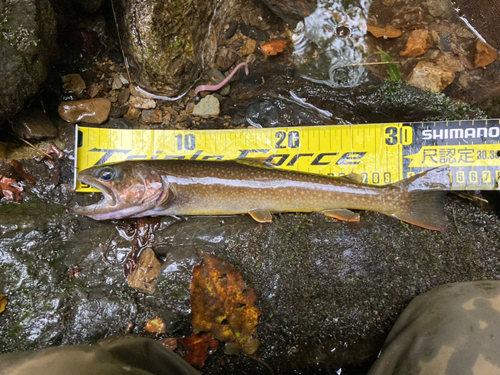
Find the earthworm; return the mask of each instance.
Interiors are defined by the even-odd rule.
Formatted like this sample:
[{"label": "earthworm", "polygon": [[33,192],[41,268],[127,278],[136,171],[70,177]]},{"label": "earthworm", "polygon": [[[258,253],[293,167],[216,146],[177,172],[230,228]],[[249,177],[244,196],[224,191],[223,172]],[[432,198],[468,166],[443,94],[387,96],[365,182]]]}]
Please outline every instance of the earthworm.
[{"label": "earthworm", "polygon": [[244,66],[246,75],[250,74],[249,73],[249,69],[248,66],[246,62],[241,62],[223,81],[216,85],[203,85],[196,87],[195,91],[195,95],[202,91],[216,91],[218,90],[228,83],[228,82],[240,68]]}]

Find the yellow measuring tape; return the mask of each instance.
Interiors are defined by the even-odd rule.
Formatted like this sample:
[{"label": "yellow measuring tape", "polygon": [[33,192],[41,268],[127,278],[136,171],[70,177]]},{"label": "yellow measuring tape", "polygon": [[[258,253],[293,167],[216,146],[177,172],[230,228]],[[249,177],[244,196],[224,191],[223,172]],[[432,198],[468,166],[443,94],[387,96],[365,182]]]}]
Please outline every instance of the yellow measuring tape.
[{"label": "yellow measuring tape", "polygon": [[[335,176],[358,173],[364,183],[379,185],[394,183],[431,168],[443,165],[449,165],[453,190],[488,190],[497,189],[500,176],[500,120],[475,120],[471,121],[455,121],[354,125],[296,127],[256,129],[200,130],[156,130],[92,128],[78,126],[76,130],[76,154],[75,167],[76,173],[91,166],[130,160],[161,160],[176,159],[206,161],[265,159],[266,163],[281,169]],[[77,182],[76,190],[80,192],[91,192],[96,190]]]}]

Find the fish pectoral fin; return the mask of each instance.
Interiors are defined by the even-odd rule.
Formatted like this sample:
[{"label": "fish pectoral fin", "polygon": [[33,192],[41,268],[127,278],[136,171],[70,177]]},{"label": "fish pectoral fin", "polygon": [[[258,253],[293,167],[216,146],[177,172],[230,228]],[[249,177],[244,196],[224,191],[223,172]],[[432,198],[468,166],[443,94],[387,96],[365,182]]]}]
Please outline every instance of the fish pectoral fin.
[{"label": "fish pectoral fin", "polygon": [[327,210],[320,212],[326,216],[334,218],[339,220],[351,222],[359,222],[360,220],[360,216],[359,214],[354,212],[347,209],[333,209],[331,210]]},{"label": "fish pectoral fin", "polygon": [[341,177],[347,179],[352,182],[358,183],[362,183],[362,176],[359,174],[354,172],[349,174]]},{"label": "fish pectoral fin", "polygon": [[266,209],[253,209],[248,212],[253,219],[258,222],[263,223],[272,222],[272,215],[270,211]]}]

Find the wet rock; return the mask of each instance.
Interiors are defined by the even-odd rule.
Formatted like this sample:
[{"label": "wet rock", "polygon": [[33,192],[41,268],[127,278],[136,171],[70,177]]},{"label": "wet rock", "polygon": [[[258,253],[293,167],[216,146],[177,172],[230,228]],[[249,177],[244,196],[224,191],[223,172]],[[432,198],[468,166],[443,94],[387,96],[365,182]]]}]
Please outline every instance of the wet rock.
[{"label": "wet rock", "polygon": [[211,95],[207,95],[197,104],[195,106],[192,114],[195,116],[199,116],[205,118],[213,117],[219,115],[220,111],[220,107],[219,100],[215,96]]},{"label": "wet rock", "polygon": [[130,96],[129,101],[130,106],[137,108],[144,109],[152,109],[156,107],[156,101],[152,99],[147,99],[136,96]]},{"label": "wet rock", "polygon": [[257,40],[260,41],[266,41],[270,39],[270,36],[268,32],[254,28],[242,22],[241,24],[240,22],[240,27],[241,33],[251,39]]},{"label": "wet rock", "polygon": [[454,72],[449,69],[448,66],[441,65],[436,63],[421,61],[416,66],[408,79],[408,83],[414,86],[436,92],[441,92],[454,81],[455,76]]},{"label": "wet rock", "polygon": [[135,267],[129,275],[127,279],[128,285],[132,288],[136,289],[141,292],[149,294],[154,294],[157,282],[157,280],[161,270],[161,264],[156,258],[154,251],[150,248],[147,248],[142,251]]},{"label": "wet rock", "polygon": [[93,124],[101,124],[107,120],[111,107],[111,103],[108,99],[100,98],[94,99],[62,102],[59,106],[58,110],[60,117],[65,121],[74,123],[82,121]]},{"label": "wet rock", "polygon": [[390,7],[392,7],[396,1],[397,0],[384,0],[382,1],[383,5]]},{"label": "wet rock", "polygon": [[451,53],[444,53],[440,55],[436,61],[439,65],[447,66],[451,71],[455,72],[455,73],[464,71],[464,67],[462,61],[459,56],[457,56]]},{"label": "wet rock", "polygon": [[483,68],[494,62],[498,57],[498,53],[480,40],[478,40],[476,48],[477,49],[477,53],[476,57],[475,62],[476,67],[481,67]]},{"label": "wet rock", "polygon": [[57,50],[56,39],[56,30],[55,15],[49,0],[27,0],[22,2],[16,1],[2,2],[0,9],[0,26],[2,35],[0,42],[0,123],[20,110],[26,100],[35,94],[38,90],[39,86],[46,78],[49,64]]},{"label": "wet rock", "polygon": [[113,79],[112,85],[112,89],[114,90],[118,90],[122,88],[123,86],[123,84],[120,78],[120,75],[118,74],[116,74]]},{"label": "wet rock", "polygon": [[161,110],[153,109],[142,110],[142,115],[141,119],[143,124],[155,124],[162,123],[162,112]]},{"label": "wet rock", "polygon": [[[207,74],[212,84],[216,85],[223,81],[226,77],[219,71],[216,69],[212,69],[207,72]],[[218,91],[220,95],[224,96],[229,95],[230,90],[230,86],[231,85],[227,84],[225,86]]]},{"label": "wet rock", "polygon": [[432,45],[432,39],[429,31],[425,30],[414,30],[410,36],[407,42],[406,49],[400,53],[400,56],[415,57],[423,55]]},{"label": "wet rock", "polygon": [[86,86],[85,82],[79,74],[69,74],[61,77],[63,83],[63,87],[66,91],[74,93],[78,95],[82,93],[85,90]]},{"label": "wet rock", "polygon": [[2,162],[6,160],[7,156],[7,145],[9,144],[2,142],[0,142],[0,162]]},{"label": "wet rock", "polygon": [[427,5],[429,13],[434,17],[440,17],[447,14],[454,12],[454,10],[451,1],[447,0],[427,0]]},{"label": "wet rock", "polygon": [[290,25],[290,26],[295,27],[297,23],[314,12],[317,6],[317,0],[264,0],[262,1],[277,15]]},{"label": "wet rock", "polygon": [[57,136],[57,129],[45,113],[36,109],[25,109],[13,118],[12,123],[12,130],[19,137],[30,140],[40,140],[46,138],[53,138]]},{"label": "wet rock", "polygon": [[65,144],[61,141],[57,139],[44,141],[34,142],[33,145],[38,149],[36,149],[31,146],[27,145],[23,145],[17,148],[8,149],[7,156],[7,160],[27,160],[41,157],[43,154],[38,150],[40,150],[46,153],[50,151],[51,145],[54,145],[60,149],[65,149]]},{"label": "wet rock", "polygon": [[248,106],[247,111],[247,121],[251,126],[274,127],[280,125],[280,111],[279,107],[269,100],[264,100],[264,101],[252,104]]},{"label": "wet rock", "polygon": [[118,97],[118,104],[122,105],[126,103],[129,99],[130,95],[130,90],[129,88],[125,88],[125,89],[121,91]]},{"label": "wet rock", "polygon": [[235,51],[231,49],[223,48],[218,54],[216,59],[216,63],[220,69],[220,70],[225,71],[229,69],[235,62],[238,57],[238,55]]},{"label": "wet rock", "polygon": [[473,31],[478,33],[491,47],[497,50],[500,50],[500,27],[498,21],[498,15],[500,11],[500,0],[478,0],[474,1],[464,0],[452,0],[459,13],[467,23],[467,25],[471,27]]},{"label": "wet rock", "polygon": [[131,120],[136,119],[140,117],[142,112],[139,108],[137,108],[130,106],[127,112],[124,116],[126,119]]},{"label": "wet rock", "polygon": [[117,118],[122,117],[126,114],[128,110],[128,106],[122,106],[112,105],[109,113],[109,117],[112,118]]},{"label": "wet rock", "polygon": [[228,39],[232,38],[236,32],[236,31],[238,27],[238,22],[233,20],[228,26],[227,30],[226,31],[225,38]]},{"label": "wet rock", "polygon": [[101,82],[96,82],[98,83],[93,83],[87,90],[87,94],[92,98],[94,98],[100,95],[102,92],[104,88],[104,84]]},{"label": "wet rock", "polygon": [[125,118],[113,118],[104,124],[106,128],[119,129],[131,129],[133,128],[133,124]]},{"label": "wet rock", "polygon": [[93,13],[97,12],[100,8],[102,4],[103,0],[86,0],[84,1],[78,1],[74,2],[79,8],[85,12],[89,13]]}]

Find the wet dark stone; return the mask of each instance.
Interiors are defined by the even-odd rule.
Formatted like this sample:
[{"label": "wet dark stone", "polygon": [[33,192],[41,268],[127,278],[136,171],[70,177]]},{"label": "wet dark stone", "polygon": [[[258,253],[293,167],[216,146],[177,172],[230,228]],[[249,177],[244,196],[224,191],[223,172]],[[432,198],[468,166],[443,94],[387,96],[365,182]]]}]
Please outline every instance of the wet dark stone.
[{"label": "wet dark stone", "polygon": [[103,127],[115,129],[126,129],[133,128],[133,127],[132,123],[128,120],[124,118],[111,118],[109,121],[102,125]]},{"label": "wet dark stone", "polygon": [[314,12],[317,6],[317,0],[262,0],[271,10],[286,22],[293,27],[295,27],[297,23]]},{"label": "wet dark stone", "polygon": [[473,31],[479,33],[482,37],[489,45],[497,50],[500,50],[500,27],[498,23],[498,14],[500,14],[500,0],[478,0],[474,1],[462,0],[452,0],[460,14],[462,16],[466,19],[472,28]]},{"label": "wet dark stone", "polygon": [[275,127],[280,125],[279,119],[281,111],[279,107],[274,104],[271,100],[263,100],[265,101],[250,104],[247,108],[247,123],[250,125],[258,124],[264,127]]},{"label": "wet dark stone", "polygon": [[251,26],[247,25],[243,22],[241,22],[240,25],[240,29],[243,35],[244,35],[252,39],[260,41],[268,41],[270,38],[269,33],[265,31],[256,29]]},{"label": "wet dark stone", "polygon": [[56,128],[52,122],[42,110],[28,108],[22,111],[12,119],[12,130],[19,137],[30,140],[39,140],[47,138],[52,138],[56,137],[58,133]]},{"label": "wet dark stone", "polygon": [[231,21],[225,35],[225,38],[228,39],[232,38],[236,32],[236,31],[238,27],[238,22],[236,21]]},{"label": "wet dark stone", "polygon": [[109,117],[112,118],[118,118],[122,117],[126,114],[128,110],[128,106],[118,106],[112,105],[110,110]]},{"label": "wet dark stone", "polygon": [[82,1],[79,0],[75,1],[74,2],[78,9],[88,13],[93,13],[97,12],[100,8],[102,4],[103,0],[86,0]]},{"label": "wet dark stone", "polygon": [[122,64],[124,61],[122,52],[116,49],[111,49],[108,54],[109,58],[115,63],[118,64]]},{"label": "wet dark stone", "polygon": [[26,100],[37,92],[41,83],[45,80],[50,62],[57,53],[55,15],[49,0],[29,0],[21,2],[2,2],[0,9],[0,15],[2,35],[0,42],[0,124],[20,110]]}]

